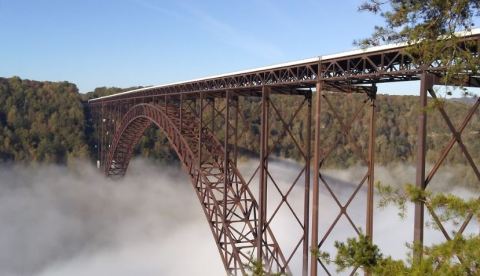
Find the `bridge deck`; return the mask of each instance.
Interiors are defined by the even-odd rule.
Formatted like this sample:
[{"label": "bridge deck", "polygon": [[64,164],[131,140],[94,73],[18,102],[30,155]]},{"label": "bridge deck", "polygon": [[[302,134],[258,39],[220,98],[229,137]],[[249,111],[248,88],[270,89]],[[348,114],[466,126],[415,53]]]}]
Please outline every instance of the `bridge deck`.
[{"label": "bridge deck", "polygon": [[[287,89],[310,88],[314,87],[317,81],[324,80],[334,87],[339,87],[346,83],[353,85],[410,80],[417,80],[420,69],[418,65],[413,63],[412,59],[405,50],[408,45],[402,44],[379,46],[301,60],[269,66],[240,71],[208,77],[173,83],[142,88],[89,100],[90,103],[113,101],[127,98],[156,96],[166,94],[174,94],[198,92],[210,92],[230,90],[258,90],[265,85],[280,87]],[[470,32],[458,34],[465,39],[478,41],[472,51],[478,54],[480,47],[480,29],[475,29]],[[441,70],[444,66],[439,63],[431,64],[430,70]]]}]

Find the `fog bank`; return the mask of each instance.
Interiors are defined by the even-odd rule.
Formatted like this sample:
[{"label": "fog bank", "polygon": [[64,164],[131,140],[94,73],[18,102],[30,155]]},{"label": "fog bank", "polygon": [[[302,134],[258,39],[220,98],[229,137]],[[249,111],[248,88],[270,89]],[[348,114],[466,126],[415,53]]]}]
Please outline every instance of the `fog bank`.
[{"label": "fog bank", "polygon": [[[2,223],[0,230],[0,275],[34,275],[38,276],[85,275],[224,275],[223,266],[207,222],[188,178],[179,168],[155,165],[144,160],[134,160],[125,178],[118,181],[107,180],[92,165],[80,163],[73,169],[59,166],[46,166],[28,167],[16,165],[0,168],[0,219]],[[413,239],[413,207],[409,206],[406,220],[399,220],[395,206],[375,211],[374,224],[374,240],[385,254],[404,259],[406,251],[404,244]],[[366,171],[365,167],[354,167],[347,170],[324,170],[325,178],[341,203],[345,203]],[[290,211],[284,204],[271,224],[272,228],[282,249],[286,252],[293,250],[301,232]],[[298,163],[287,161],[271,161],[269,165],[271,173],[282,191],[287,191],[302,168]],[[388,184],[399,185],[413,181],[414,171],[412,167],[398,165],[394,167],[376,167],[376,179]],[[322,183],[320,191],[320,231],[321,237],[335,219],[340,210]],[[356,235],[347,218],[342,216],[321,249],[334,254],[333,242]],[[347,210],[353,222],[365,230],[366,184]],[[289,202],[292,208],[302,215],[304,190],[303,183],[304,179],[300,176],[299,183],[290,191]],[[438,185],[465,196],[471,196],[471,192],[463,188],[453,188],[447,172],[437,179]],[[282,200],[269,181],[269,215]],[[258,167],[258,160],[252,160],[239,165],[245,178]],[[429,229],[426,234],[426,244],[443,241],[440,232]],[[301,255],[297,254],[292,259],[291,270],[297,276],[301,267]],[[466,230],[478,233],[478,225],[474,224]],[[256,193],[258,181],[254,180],[251,185],[252,192]]]},{"label": "fog bank", "polygon": [[0,275],[205,275],[223,275],[224,271],[208,226],[189,181],[179,169],[157,166],[137,159],[132,165],[127,176],[120,181],[109,181],[90,165],[80,164],[73,170],[56,166],[43,166],[32,168],[17,166],[0,169],[0,219],[2,223],[0,230]]}]

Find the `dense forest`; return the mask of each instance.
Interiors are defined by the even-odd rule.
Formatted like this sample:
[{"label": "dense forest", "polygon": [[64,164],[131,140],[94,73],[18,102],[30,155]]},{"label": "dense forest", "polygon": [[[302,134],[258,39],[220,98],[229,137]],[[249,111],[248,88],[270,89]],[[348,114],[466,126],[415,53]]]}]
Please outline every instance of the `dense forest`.
[{"label": "dense forest", "polygon": [[[67,163],[74,158],[87,158],[96,159],[95,141],[89,112],[86,103],[88,99],[121,92],[129,89],[100,87],[89,93],[81,94],[74,84],[66,82],[40,82],[15,78],[0,78],[0,160],[6,161]],[[415,151],[418,109],[416,96],[391,96],[379,95],[376,104],[377,117],[376,126],[376,154],[378,163],[383,164],[394,162],[413,162],[415,158]],[[322,142],[326,145],[338,144],[325,163],[331,167],[347,167],[359,163],[359,157],[354,152],[355,146],[365,153],[367,147],[368,135],[367,129],[369,120],[368,103],[364,109],[359,107],[365,103],[362,95],[343,95],[331,93],[326,96],[343,120],[348,123],[355,114],[359,118],[352,124],[351,139],[346,139],[340,130],[339,123],[330,107],[324,99],[322,106]],[[254,99],[244,103],[242,110],[245,121],[239,143],[244,155],[253,154],[258,151],[258,143],[260,124],[258,109],[258,100]],[[175,154],[168,145],[168,141],[161,131],[152,127],[146,133],[135,150],[136,154],[158,160],[169,161],[176,160]],[[432,109],[428,114],[429,118],[427,142],[428,146],[427,159],[432,164],[451,136],[439,112]],[[294,140],[281,137],[282,122],[272,116],[271,122],[271,136],[273,151],[274,155],[300,160],[300,153],[294,149]],[[479,159],[480,145],[480,124],[478,111],[463,135],[464,142],[474,157]],[[455,124],[459,124],[472,102],[448,100],[442,103]],[[272,100],[285,116],[293,114],[298,103],[303,101],[302,97],[272,96]],[[307,132],[305,121],[307,116],[306,108],[303,108],[296,117],[292,132],[301,141]],[[451,164],[465,164],[465,158],[456,145],[447,161]]]},{"label": "dense forest", "polygon": [[80,95],[76,86],[67,82],[40,82],[21,79],[17,77],[6,79],[0,77],[0,160],[7,161],[23,161],[65,163],[72,158],[86,158],[90,154],[86,144],[84,111]]}]

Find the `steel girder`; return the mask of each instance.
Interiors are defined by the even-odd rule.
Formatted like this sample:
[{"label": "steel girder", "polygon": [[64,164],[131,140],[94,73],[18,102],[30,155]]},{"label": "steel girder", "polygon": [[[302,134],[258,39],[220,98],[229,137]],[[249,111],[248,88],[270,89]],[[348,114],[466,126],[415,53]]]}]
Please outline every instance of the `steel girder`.
[{"label": "steel girder", "polygon": [[[263,86],[302,88],[313,88],[318,81],[322,81],[324,89],[330,83],[336,85],[347,83],[352,84],[365,84],[413,80],[420,80],[419,75],[425,70],[441,75],[452,61],[443,61],[437,60],[426,66],[415,63],[414,59],[408,51],[406,45],[399,46],[375,51],[358,51],[354,53],[340,56],[328,56],[293,64],[280,65],[275,67],[219,76],[156,87],[150,87],[139,89],[132,94],[128,93],[121,93],[100,99],[94,99],[89,102],[101,101],[106,102],[128,99],[147,97],[168,94],[210,92],[232,90],[250,91],[254,89],[261,90]],[[480,48],[480,35],[466,36],[458,45],[458,51],[467,51],[479,56]],[[471,76],[467,85],[476,86],[480,85],[479,76]]]}]

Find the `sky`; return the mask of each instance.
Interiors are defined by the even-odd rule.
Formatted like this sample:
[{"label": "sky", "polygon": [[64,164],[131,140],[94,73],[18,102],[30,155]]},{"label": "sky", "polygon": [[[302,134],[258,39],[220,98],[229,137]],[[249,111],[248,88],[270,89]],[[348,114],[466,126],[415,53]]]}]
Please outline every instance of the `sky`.
[{"label": "sky", "polygon": [[[0,40],[0,77],[18,76],[26,79],[74,82],[81,92],[88,92],[97,87],[106,86],[126,87],[162,84],[290,61],[351,50],[355,48],[352,43],[356,39],[368,37],[374,26],[382,23],[381,17],[356,11],[362,0],[323,1],[319,0],[247,0],[239,1],[143,0],[0,0],[0,29],[2,36]],[[413,83],[387,88],[392,91],[418,90]]]}]

